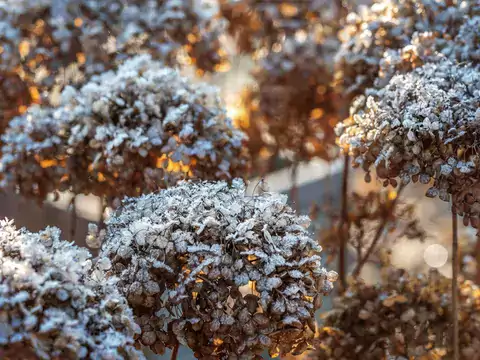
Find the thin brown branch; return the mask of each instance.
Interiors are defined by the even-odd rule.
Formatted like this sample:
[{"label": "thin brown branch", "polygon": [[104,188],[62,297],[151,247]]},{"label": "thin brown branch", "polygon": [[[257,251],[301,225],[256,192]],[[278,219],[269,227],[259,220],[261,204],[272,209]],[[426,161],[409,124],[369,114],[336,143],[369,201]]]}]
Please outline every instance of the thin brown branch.
[{"label": "thin brown branch", "polygon": [[391,203],[383,219],[376,232],[372,242],[362,258],[358,260],[357,266],[353,272],[353,276],[357,277],[375,249],[379,242],[382,234],[390,219],[395,209],[396,205],[401,193],[405,187],[405,185],[401,184],[398,190],[395,199]]},{"label": "thin brown branch", "polygon": [[476,262],[476,267],[477,265],[476,272],[476,283],[479,284],[480,284],[480,232],[478,235],[477,233],[477,238],[475,250]]},{"label": "thin brown branch", "polygon": [[295,161],[292,167],[291,176],[291,182],[290,197],[296,211],[299,212],[299,201],[298,194],[297,179],[298,161]]},{"label": "thin brown branch", "polygon": [[458,223],[456,211],[452,207],[452,305],[453,327],[453,338],[454,360],[460,360],[459,351],[459,334],[458,311],[458,273],[459,267],[458,244]]},{"label": "thin brown branch", "polygon": [[177,342],[172,350],[170,360],[176,360],[178,356],[179,344],[178,342]]},{"label": "thin brown branch", "polygon": [[107,201],[105,197],[101,197],[99,201],[100,214],[98,224],[99,231],[106,228],[105,220],[105,213],[107,206]]},{"label": "thin brown branch", "polygon": [[70,226],[69,231],[70,229],[69,235],[70,241],[74,241],[75,239],[76,232],[77,218],[76,206],[75,204],[76,196],[73,196],[71,200],[69,205],[70,217]]},{"label": "thin brown branch", "polygon": [[339,233],[339,238],[340,242],[339,246],[338,265],[338,269],[341,287],[340,291],[342,292],[346,289],[347,285],[346,280],[346,263],[345,259],[346,255],[346,245],[348,241],[349,231],[349,225],[347,204],[348,194],[348,182],[350,162],[350,158],[348,153],[346,152],[344,156],[344,164],[342,182],[342,188],[341,217],[339,227],[338,229]]}]

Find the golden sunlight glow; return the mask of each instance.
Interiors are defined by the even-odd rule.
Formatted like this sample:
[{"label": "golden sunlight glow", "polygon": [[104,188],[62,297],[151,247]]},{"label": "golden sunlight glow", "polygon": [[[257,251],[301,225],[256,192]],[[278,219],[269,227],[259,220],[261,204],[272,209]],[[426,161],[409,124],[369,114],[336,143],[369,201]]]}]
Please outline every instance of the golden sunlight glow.
[{"label": "golden sunlight glow", "polygon": [[28,41],[24,40],[25,41],[21,41],[18,47],[19,52],[21,56],[21,57],[25,57],[29,54],[30,50],[30,45]]},{"label": "golden sunlight glow", "polygon": [[233,122],[233,125],[237,128],[248,128],[250,125],[250,121],[247,109],[245,105],[241,99],[241,94],[230,94],[226,96],[226,101],[227,116],[231,118]]},{"label": "golden sunlight glow", "polygon": [[219,338],[215,338],[213,341],[213,343],[215,346],[219,346],[223,344],[223,340]]},{"label": "golden sunlight glow", "polygon": [[34,103],[38,103],[40,99],[40,94],[38,90],[38,88],[32,86],[32,87],[29,88],[30,95]]},{"label": "golden sunlight glow", "polygon": [[280,11],[283,16],[288,17],[292,17],[296,15],[297,15],[298,11],[297,7],[291,4],[287,3],[281,3],[279,9]]},{"label": "golden sunlight glow", "polygon": [[80,18],[76,18],[74,21],[74,25],[77,27],[81,27],[83,23],[83,20]]},{"label": "golden sunlight glow", "polygon": [[390,191],[389,191],[388,195],[388,199],[392,201],[395,199],[396,199],[397,195],[397,192],[394,190]]},{"label": "golden sunlight glow", "polygon": [[190,167],[191,166],[183,164],[180,160],[180,162],[173,162],[169,157],[168,159],[167,155],[162,155],[161,157],[157,158],[156,165],[157,168],[162,168],[168,172],[175,172],[190,173]]}]

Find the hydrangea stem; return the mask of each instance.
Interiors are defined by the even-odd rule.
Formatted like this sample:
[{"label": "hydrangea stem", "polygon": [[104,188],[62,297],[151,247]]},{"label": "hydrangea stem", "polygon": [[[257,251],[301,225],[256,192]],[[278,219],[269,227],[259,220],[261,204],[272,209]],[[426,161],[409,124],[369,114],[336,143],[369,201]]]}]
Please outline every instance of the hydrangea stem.
[{"label": "hydrangea stem", "polygon": [[346,267],[345,263],[346,249],[346,245],[348,241],[349,230],[348,211],[347,207],[348,191],[348,184],[350,161],[350,157],[347,151],[344,156],[344,162],[342,182],[342,194],[341,213],[341,217],[339,229],[339,239],[340,239],[338,260],[340,285],[341,285],[341,291],[345,290],[347,285],[346,282]]},{"label": "hydrangea stem", "polygon": [[70,230],[70,241],[74,241],[75,239],[76,231],[77,215],[75,202],[76,196],[73,196],[70,202],[69,210],[70,212]]},{"label": "hydrangea stem", "polygon": [[456,211],[452,207],[452,305],[453,327],[453,340],[454,360],[460,360],[459,351],[459,334],[458,311],[458,261],[459,263],[458,254],[458,224]]},{"label": "hydrangea stem", "polygon": [[476,257],[476,265],[477,263],[476,272],[476,283],[479,284],[480,284],[480,233],[477,233],[477,238],[475,251]]},{"label": "hydrangea stem", "polygon": [[291,182],[290,197],[292,202],[292,206],[297,212],[297,214],[300,210],[299,205],[298,191],[297,180],[298,165],[298,161],[295,161],[292,167],[291,176]]},{"label": "hydrangea stem", "polygon": [[170,360],[176,360],[178,355],[179,345],[179,343],[177,342],[172,350]]}]

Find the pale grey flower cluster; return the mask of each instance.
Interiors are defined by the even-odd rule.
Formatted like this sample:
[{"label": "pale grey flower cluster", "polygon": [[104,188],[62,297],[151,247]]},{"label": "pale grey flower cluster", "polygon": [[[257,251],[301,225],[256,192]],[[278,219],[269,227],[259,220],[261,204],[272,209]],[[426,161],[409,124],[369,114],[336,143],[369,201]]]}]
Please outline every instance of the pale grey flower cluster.
[{"label": "pale grey flower cluster", "polygon": [[143,354],[135,349],[133,337],[135,332],[139,331],[126,301],[116,290],[114,279],[100,281],[88,275],[91,269],[90,253],[85,249],[80,249],[70,243],[60,240],[60,231],[55,228],[48,228],[38,233],[16,230],[11,220],[0,221],[0,359],[80,359],[103,360],[124,359],[139,360],[144,359]]},{"label": "pale grey flower cluster", "polygon": [[[381,62],[388,50],[400,51],[404,48],[412,45],[412,38],[416,32],[417,39],[425,37],[425,33],[429,33],[433,38],[432,49],[446,55],[452,60],[461,61],[478,62],[478,56],[476,48],[469,45],[478,41],[479,28],[475,28],[475,21],[470,19],[480,15],[480,5],[477,0],[431,1],[401,0],[376,0],[370,8],[361,8],[359,14],[353,13],[349,14],[345,28],[341,34],[342,46],[337,54],[336,63],[339,90],[344,92],[351,99],[373,85],[378,73]],[[456,43],[468,42],[460,52],[456,48]],[[403,62],[408,63],[410,59],[404,57]],[[412,64],[409,70],[416,65]]]},{"label": "pale grey flower cluster", "polygon": [[286,196],[270,193],[248,196],[243,181],[237,179],[230,185],[225,182],[185,182],[156,194],[150,194],[125,200],[121,209],[107,221],[107,233],[98,259],[111,263],[110,274],[119,277],[118,287],[131,306],[142,331],[137,341],[161,354],[167,347],[174,347],[177,341],[193,350],[197,358],[234,359],[257,358],[265,348],[272,354],[302,353],[309,345],[315,334],[314,313],[321,305],[323,296],[331,291],[338,274],[321,267],[320,248],[307,232],[308,217],[299,217],[286,203]]},{"label": "pale grey flower cluster", "polygon": [[180,178],[225,179],[243,175],[247,166],[247,157],[242,148],[243,133],[233,127],[219,98],[217,89],[205,84],[193,84],[174,70],[164,66],[147,55],[141,55],[128,60],[116,70],[94,77],[79,90],[67,86],[62,93],[62,105],[57,108],[31,107],[25,115],[13,119],[2,139],[4,144],[0,161],[0,170],[4,175],[1,186],[16,186],[23,195],[43,200],[47,193],[58,190],[72,190],[75,194],[88,193],[106,197],[111,202],[126,195],[133,196],[176,183]]},{"label": "pale grey flower cluster", "polygon": [[[9,69],[15,65],[19,65],[24,57],[17,46],[23,41],[28,43],[30,50],[27,58],[31,59],[40,56],[43,61],[38,61],[33,70],[48,70],[49,74],[43,80],[51,86],[57,70],[77,61],[76,54],[81,53],[86,57],[79,64],[82,70],[89,74],[99,73],[110,69],[116,59],[124,59],[125,55],[140,51],[149,52],[165,60],[186,44],[192,45],[212,32],[218,35],[223,31],[223,26],[216,16],[220,10],[217,1],[206,3],[199,0],[135,0],[131,1],[111,0],[40,0],[0,0],[0,37],[3,49],[0,59],[0,70]],[[211,55],[217,52],[219,48],[214,48]]]},{"label": "pale grey flower cluster", "polygon": [[445,60],[437,63],[427,64],[409,73],[394,76],[386,87],[373,93],[373,96],[358,98],[352,107],[353,116],[337,127],[340,143],[353,153],[354,162],[368,172],[371,166],[375,166],[377,174],[387,185],[390,180],[398,176],[405,185],[412,180],[427,184],[433,179],[433,187],[428,190],[427,196],[437,196],[448,202],[450,193],[457,197],[466,190],[468,192],[455,200],[455,205],[460,213],[464,212],[473,217],[475,227],[480,210],[480,198],[472,194],[472,190],[479,177],[480,161],[478,150],[480,115],[480,69],[461,65]]}]

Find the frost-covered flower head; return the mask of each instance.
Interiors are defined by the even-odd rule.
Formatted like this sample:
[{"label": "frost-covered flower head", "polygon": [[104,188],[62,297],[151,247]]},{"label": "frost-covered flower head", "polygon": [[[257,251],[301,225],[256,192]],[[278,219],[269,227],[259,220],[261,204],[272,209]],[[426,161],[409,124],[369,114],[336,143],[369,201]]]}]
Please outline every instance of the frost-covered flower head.
[{"label": "frost-covered flower head", "polygon": [[[354,283],[344,295],[334,301],[334,309],[325,317],[317,339],[317,350],[308,356],[309,360],[332,360],[342,359],[355,360],[366,359],[370,360],[389,359],[451,359],[453,355],[451,323],[451,280],[432,270],[428,276],[422,274],[415,276],[399,269],[386,269],[387,275],[381,284],[372,286],[359,282]],[[459,285],[459,320],[461,360],[475,359],[480,349],[479,335],[480,331],[480,287],[469,281],[462,281]]]},{"label": "frost-covered flower head", "polygon": [[[375,166],[378,176],[388,183],[389,179],[399,177],[405,185],[412,180],[427,184],[433,179],[433,187],[428,190],[427,196],[438,196],[448,202],[450,194],[458,195],[468,190],[470,195],[465,195],[465,199],[456,199],[455,205],[460,213],[466,212],[478,217],[480,204],[474,205],[480,198],[471,194],[472,187],[478,181],[480,162],[476,149],[479,139],[480,109],[480,70],[471,67],[455,65],[447,60],[436,64],[427,64],[407,74],[395,76],[384,89],[374,92],[374,96],[359,99],[352,107],[352,116],[337,127],[340,144],[353,153],[354,163],[368,172],[371,166]],[[364,106],[363,110],[356,110]]]},{"label": "frost-covered flower head", "polygon": [[0,0],[0,71],[6,72],[15,71],[39,90],[43,103],[54,100],[57,94],[65,85],[82,83],[92,76],[115,68],[120,61],[133,54],[148,53],[170,65],[178,64],[178,52],[184,52],[197,67],[204,71],[215,71],[216,67],[226,61],[226,55],[217,39],[223,33],[224,27],[216,15],[219,10],[214,0],[211,6],[204,6],[201,0],[18,0]]},{"label": "frost-covered flower head", "polygon": [[198,358],[255,358],[266,348],[273,354],[302,353],[315,335],[314,313],[321,305],[322,297],[330,292],[337,275],[321,267],[320,248],[304,228],[309,218],[298,216],[286,203],[286,196],[270,193],[248,197],[242,180],[234,180],[231,186],[224,182],[183,182],[176,187],[124,201],[123,206],[107,221],[107,232],[99,259],[110,259],[112,266],[111,273],[121,279],[117,286],[127,298],[142,329],[139,341],[157,352],[163,352],[165,347],[173,347],[177,341],[191,348]]},{"label": "frost-covered flower head", "polygon": [[57,190],[71,190],[76,194],[91,193],[111,199],[127,195],[133,196],[173,184],[180,178],[227,179],[244,174],[246,167],[246,157],[242,149],[243,134],[234,128],[223,107],[216,89],[204,84],[192,84],[176,71],[152,60],[148,55],[141,55],[126,62],[115,72],[108,72],[91,80],[78,91],[68,86],[62,93],[62,105],[57,108],[32,107],[24,116],[13,119],[2,139],[4,144],[0,167],[5,175],[2,186],[16,185],[22,194],[43,200],[47,193]]},{"label": "frost-covered flower head", "polygon": [[81,249],[70,243],[60,240],[60,231],[56,228],[48,228],[38,233],[31,233],[24,230],[17,231],[11,221],[0,221],[0,359],[89,359],[93,360],[130,359],[144,359],[142,353],[135,350],[133,337],[138,328],[125,299],[116,290],[114,279],[105,280],[100,269],[96,269],[97,278],[89,278],[91,267],[90,253],[85,249]]},{"label": "frost-covered flower head", "polygon": [[476,64],[480,64],[480,15],[468,19],[460,28],[458,34],[454,40],[454,44],[441,51],[447,54],[454,57],[463,62],[470,62]]},{"label": "frost-covered flower head", "polygon": [[[367,88],[371,87],[378,75],[380,63],[387,50],[399,50],[411,44],[413,34],[431,33],[435,40],[435,49],[442,52],[444,49],[453,60],[461,60],[463,56],[457,59],[457,53],[448,50],[452,48],[452,41],[459,33],[462,26],[469,18],[480,15],[480,6],[477,0],[431,1],[403,0],[376,0],[370,8],[361,7],[359,13],[352,13],[348,15],[346,25],[340,36],[342,45],[337,55],[336,61],[338,89],[343,92],[351,99],[356,95],[362,94]],[[470,60],[474,59],[470,55],[466,55]]]}]

